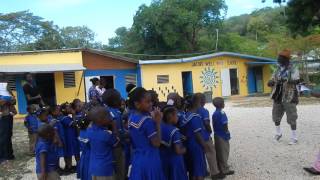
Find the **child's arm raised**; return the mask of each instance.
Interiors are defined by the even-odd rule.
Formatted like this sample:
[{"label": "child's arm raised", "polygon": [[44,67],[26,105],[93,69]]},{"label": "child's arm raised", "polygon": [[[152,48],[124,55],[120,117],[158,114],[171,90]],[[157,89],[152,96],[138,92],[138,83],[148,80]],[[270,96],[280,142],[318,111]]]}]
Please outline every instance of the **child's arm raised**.
[{"label": "child's arm raised", "polygon": [[40,155],[40,164],[41,172],[39,180],[47,180],[46,164],[47,163],[46,160],[46,156],[47,156],[46,152],[42,152]]},{"label": "child's arm raised", "polygon": [[[155,127],[150,127],[151,125],[148,127],[146,128],[150,128],[146,131],[154,131],[154,132],[148,135],[148,138],[150,138],[151,144],[156,147],[160,147],[161,143],[161,128],[160,123],[161,125],[162,114],[159,109],[160,108],[156,108],[152,113],[152,116],[155,123]],[[154,130],[155,128],[155,131]]]}]

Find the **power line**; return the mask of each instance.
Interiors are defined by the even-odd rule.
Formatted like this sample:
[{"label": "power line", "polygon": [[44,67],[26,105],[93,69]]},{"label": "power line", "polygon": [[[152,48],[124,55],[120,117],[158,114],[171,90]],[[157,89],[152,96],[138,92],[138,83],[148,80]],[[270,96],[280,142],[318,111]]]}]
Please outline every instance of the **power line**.
[{"label": "power line", "polygon": [[198,55],[207,54],[215,52],[217,52],[213,50],[213,51],[200,52],[194,53],[178,54],[168,55],[170,54],[163,55],[162,53],[162,55],[146,54],[142,54],[126,52],[111,51],[105,50],[98,50],[100,51],[109,53],[114,54],[128,55],[135,56],[141,56],[158,57],[176,57],[189,56]]}]

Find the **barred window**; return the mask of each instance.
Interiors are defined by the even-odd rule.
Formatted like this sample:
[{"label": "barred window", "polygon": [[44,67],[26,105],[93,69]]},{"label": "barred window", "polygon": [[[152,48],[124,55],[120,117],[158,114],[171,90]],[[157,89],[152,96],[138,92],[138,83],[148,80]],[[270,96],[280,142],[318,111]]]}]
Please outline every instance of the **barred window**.
[{"label": "barred window", "polygon": [[63,72],[64,84],[64,88],[69,88],[74,87],[76,86],[75,79],[75,72]]},{"label": "barred window", "polygon": [[129,74],[125,76],[125,79],[126,85],[131,84],[137,85],[137,79],[136,74]]},{"label": "barred window", "polygon": [[169,75],[157,75],[157,83],[160,84],[164,84],[169,83]]},{"label": "barred window", "polygon": [[16,91],[16,77],[13,75],[9,75],[8,77],[7,75],[7,80],[8,86],[11,91]]}]

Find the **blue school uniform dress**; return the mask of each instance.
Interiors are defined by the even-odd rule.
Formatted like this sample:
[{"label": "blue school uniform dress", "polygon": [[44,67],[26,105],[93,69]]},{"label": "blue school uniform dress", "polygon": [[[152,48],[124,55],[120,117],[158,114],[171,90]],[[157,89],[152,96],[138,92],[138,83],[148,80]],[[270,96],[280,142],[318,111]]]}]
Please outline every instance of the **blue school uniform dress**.
[{"label": "blue school uniform dress", "polygon": [[162,169],[160,156],[159,149],[153,146],[150,139],[157,135],[156,125],[152,118],[149,114],[142,114],[135,112],[130,114],[129,121],[129,131],[131,138],[132,146],[133,150],[132,165],[131,172],[129,178],[131,180],[164,180],[164,175]]},{"label": "blue school uniform dress", "polygon": [[89,140],[91,149],[90,157],[89,170],[92,176],[113,176],[114,172],[113,160],[113,156],[112,151],[115,146],[117,146],[120,141],[109,131],[105,129],[107,128],[97,126],[97,125],[93,124],[90,128],[87,129],[87,136]]},{"label": "blue school uniform dress", "polygon": [[204,139],[204,141],[208,141],[209,140],[211,136],[211,132],[207,131],[206,127],[205,126],[206,123],[210,124],[209,112],[206,108],[202,107],[200,107],[197,112],[197,114],[199,114],[201,118],[202,122],[202,135]]},{"label": "blue school uniform dress", "polygon": [[[66,142],[65,141],[65,137],[64,128],[61,122],[62,116],[55,118],[51,116],[49,118],[49,124],[51,124],[53,126],[57,133],[59,138],[63,145],[64,146],[65,146]],[[56,152],[59,158],[62,157],[64,157],[64,147],[61,147],[56,146]]]},{"label": "blue school uniform dress", "polygon": [[89,170],[90,158],[90,147],[88,135],[87,130],[81,130],[80,133],[79,137],[80,147],[81,152],[79,168],[77,170],[77,177],[82,180],[91,180],[92,178],[91,174]]},{"label": "blue school uniform dress", "polygon": [[162,164],[163,169],[166,179],[171,180],[186,180],[188,179],[187,174],[186,167],[185,167],[183,155],[179,155],[175,153],[174,149],[174,145],[178,145],[182,146],[181,135],[178,129],[174,126],[167,124],[163,124],[161,125],[162,145],[160,149],[160,152]]},{"label": "blue school uniform dress", "polygon": [[46,153],[46,173],[49,173],[56,170],[57,168],[57,160],[56,162],[57,156],[55,151],[55,147],[53,143],[53,142],[45,140],[46,139],[39,138],[36,145],[36,173],[39,174],[41,173],[40,157],[41,153]]},{"label": "blue school uniform dress", "polygon": [[186,115],[186,125],[182,128],[185,130],[186,134],[185,134],[187,139],[186,142],[187,152],[186,156],[187,168],[190,177],[195,176],[201,177],[205,177],[206,175],[206,163],[205,154],[203,148],[197,141],[195,135],[195,133],[199,133],[202,135],[203,128],[202,121],[200,115],[199,115],[195,113],[187,112]]},{"label": "blue school uniform dress", "polygon": [[73,119],[69,116],[64,116],[61,118],[61,122],[64,128],[65,143],[64,150],[64,155],[65,157],[80,156],[80,151],[79,142],[77,136],[78,136],[76,127],[74,127],[74,123]]},{"label": "blue school uniform dress", "polygon": [[36,115],[34,114],[28,114],[25,118],[25,124],[29,131],[30,130],[31,130],[30,133],[36,133],[38,128],[38,119]]},{"label": "blue school uniform dress", "polygon": [[216,109],[216,110],[212,116],[212,120],[214,132],[215,137],[216,136],[218,136],[222,138],[227,141],[229,141],[231,138],[231,136],[229,132],[225,132],[224,127],[227,123],[228,125],[228,119],[226,113],[220,109]]},{"label": "blue school uniform dress", "polygon": [[114,121],[115,121],[117,129],[118,129],[118,133],[120,134],[120,138],[124,133],[124,129],[122,119],[122,114],[120,110],[121,109],[116,108],[108,107],[108,109],[113,120]]}]

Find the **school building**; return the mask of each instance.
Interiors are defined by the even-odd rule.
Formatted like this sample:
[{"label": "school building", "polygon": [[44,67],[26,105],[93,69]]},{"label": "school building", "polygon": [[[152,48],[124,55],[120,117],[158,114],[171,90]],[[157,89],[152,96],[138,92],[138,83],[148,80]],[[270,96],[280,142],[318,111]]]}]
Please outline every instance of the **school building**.
[{"label": "school building", "polygon": [[208,101],[211,101],[212,97],[223,96],[246,96],[251,94],[264,93],[270,93],[271,89],[267,85],[268,80],[271,78],[271,71],[270,64],[275,64],[277,60],[268,58],[254,56],[227,52],[221,52],[217,53],[188,58],[159,60],[140,60],[139,62],[142,82],[142,86],[148,89],[153,89],[159,94],[159,98],[161,101],[166,100],[167,95],[171,92],[177,92],[181,95],[186,95],[198,92],[202,92],[206,94]]},{"label": "school building", "polygon": [[7,74],[9,80],[8,84],[17,98],[17,109],[20,114],[26,114],[26,99],[23,91],[24,79],[24,74],[28,72],[34,74],[34,80],[46,104],[60,104],[66,102],[70,102],[77,97],[83,101],[87,98],[89,88],[91,87],[90,79],[94,77],[98,77],[105,82],[108,88],[116,88],[124,98],[127,96],[125,89],[126,84],[131,83],[141,85],[139,69],[137,67],[138,61],[129,58],[112,55],[112,54],[102,51],[90,49],[67,49],[63,50],[52,50],[38,51],[18,52],[0,53],[0,72],[3,72]]}]

